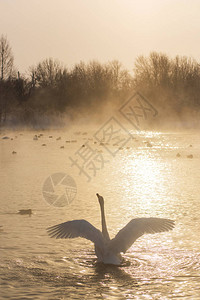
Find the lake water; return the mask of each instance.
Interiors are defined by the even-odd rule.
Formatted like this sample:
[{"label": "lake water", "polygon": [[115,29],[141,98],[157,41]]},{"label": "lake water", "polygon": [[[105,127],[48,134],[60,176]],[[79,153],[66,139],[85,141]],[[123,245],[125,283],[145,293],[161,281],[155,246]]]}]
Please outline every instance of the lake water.
[{"label": "lake water", "polygon": [[[0,254],[0,299],[146,299],[200,299],[200,198],[199,194],[200,180],[200,140],[198,132],[178,132],[174,133],[148,132],[132,133],[134,137],[121,147],[112,141],[108,144],[96,142],[92,130],[70,128],[69,130],[33,131],[3,131],[0,135],[0,227]],[[104,196],[107,225],[111,238],[134,217],[161,217],[174,219],[177,224],[172,232],[141,236],[124,255],[125,261],[121,267],[98,265],[95,261],[93,244],[89,241],[80,238],[68,240],[52,239],[47,235],[46,228],[68,220],[79,219],[86,219],[99,229],[101,228],[99,206],[96,195],[97,192]],[[73,190],[71,196],[64,197],[61,204],[55,201],[51,206],[43,193],[44,189],[48,189],[47,178],[53,179],[53,174],[67,174],[76,182],[77,193]],[[92,164],[85,163],[86,176],[69,158],[80,161],[83,149],[88,150],[89,146],[99,154],[98,169],[92,168]],[[33,215],[21,215],[17,213],[21,209],[32,209]],[[66,204],[65,199],[73,200],[69,205],[59,206]],[[37,140],[33,140],[34,135],[43,134]],[[10,139],[1,139],[6,135]],[[193,155],[192,159],[187,155]]]}]

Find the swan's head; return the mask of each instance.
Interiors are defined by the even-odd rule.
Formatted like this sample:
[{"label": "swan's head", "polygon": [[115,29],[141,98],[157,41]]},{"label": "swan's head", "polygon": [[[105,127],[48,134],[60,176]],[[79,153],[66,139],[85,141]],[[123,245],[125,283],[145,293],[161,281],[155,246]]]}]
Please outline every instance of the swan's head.
[{"label": "swan's head", "polygon": [[100,206],[101,205],[105,204],[104,203],[104,198],[97,193],[96,195],[97,195]]}]

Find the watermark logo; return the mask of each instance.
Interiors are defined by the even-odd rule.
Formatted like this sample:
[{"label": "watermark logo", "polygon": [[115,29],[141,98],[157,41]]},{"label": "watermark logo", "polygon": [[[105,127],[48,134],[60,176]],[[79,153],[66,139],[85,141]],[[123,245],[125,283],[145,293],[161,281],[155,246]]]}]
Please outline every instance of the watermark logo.
[{"label": "watermark logo", "polygon": [[[103,147],[110,156],[115,157],[117,153],[121,150],[134,138],[130,131],[130,127],[134,127],[137,132],[145,129],[152,117],[156,117],[158,113],[152,104],[142,95],[138,92],[135,92],[118,110],[118,114],[120,114],[120,120],[115,116],[113,116],[106,121],[96,132],[93,136],[96,145],[95,146],[89,141],[88,141],[78,149],[75,153],[74,157],[68,157],[71,163],[71,167],[76,167],[79,171],[79,175],[84,175],[87,179],[88,182],[91,181],[92,177],[95,177],[98,171],[103,169],[104,165],[110,161],[105,158],[105,154],[99,149],[99,146],[103,146]],[[129,122],[127,129],[123,121]]]},{"label": "watermark logo", "polygon": [[88,183],[90,181],[92,177],[96,176],[97,172],[102,169],[103,169],[104,165],[109,162],[109,161],[105,159],[103,153],[99,152],[98,150],[94,148],[95,147],[88,142],[90,141],[88,141],[78,149],[75,153],[75,158],[69,157],[70,162],[71,160],[71,167],[75,166],[77,167],[79,171],[79,175],[83,174],[87,179]]},{"label": "watermark logo", "polygon": [[133,137],[132,136],[122,125],[115,117],[111,117],[94,135],[94,138],[105,148],[108,153],[114,157],[116,155],[120,148],[124,147]]},{"label": "watermark logo", "polygon": [[51,205],[55,207],[64,207],[64,206],[68,205],[75,199],[77,191],[77,187],[75,182],[73,178],[67,174],[62,172],[58,173],[55,173],[48,177],[45,181],[42,188],[42,191],[44,199]]},{"label": "watermark logo", "polygon": [[119,110],[119,111],[124,118],[138,130],[140,130],[140,122],[142,119],[143,127],[146,120],[151,117],[155,117],[158,113],[157,111],[149,101],[143,96],[138,92],[131,96],[126,102]]}]

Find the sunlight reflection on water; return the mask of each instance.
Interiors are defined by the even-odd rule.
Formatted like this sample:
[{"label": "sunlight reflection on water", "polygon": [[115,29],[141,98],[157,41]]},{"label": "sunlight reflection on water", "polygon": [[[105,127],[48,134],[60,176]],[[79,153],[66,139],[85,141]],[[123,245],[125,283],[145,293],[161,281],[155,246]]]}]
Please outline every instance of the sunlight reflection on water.
[{"label": "sunlight reflection on water", "polygon": [[[9,297],[15,299],[72,299],[171,299],[177,297],[188,299],[199,299],[200,293],[200,242],[198,238],[200,227],[199,221],[200,215],[200,206],[198,189],[200,182],[199,165],[200,159],[199,155],[200,145],[199,136],[195,134],[167,134],[150,132],[137,134],[136,140],[131,141],[128,149],[121,149],[114,159],[108,155],[103,147],[98,146],[110,162],[98,175],[91,183],[87,183],[84,177],[78,175],[77,170],[71,169],[68,159],[85,140],[81,137],[77,138],[77,143],[71,144],[60,150],[63,141],[73,137],[73,133],[56,132],[52,134],[62,140],[49,139],[50,132],[45,132],[40,141],[33,141],[32,137],[35,133],[25,132],[16,140],[0,140],[1,162],[0,176],[1,180],[1,205],[0,212],[3,229],[0,233],[0,267],[2,297]],[[95,192],[103,194],[105,198],[105,205],[108,229],[112,237],[132,218],[150,216],[170,218],[176,220],[176,227],[172,232],[153,235],[147,235],[138,240],[124,256],[125,261],[123,266],[117,267],[96,264],[93,246],[90,242],[82,239],[68,240],[55,240],[48,237],[46,231],[47,227],[67,220],[85,218],[100,229],[100,214]],[[69,172],[76,182],[78,190],[77,198],[68,206],[61,208],[52,207],[42,198],[42,186],[45,179],[54,172]],[[30,208],[34,211],[31,217],[18,215],[17,211],[24,208]],[[194,158],[189,160],[186,156],[192,152]],[[14,148],[18,152],[15,156],[11,154]],[[181,152],[181,157],[176,157],[177,152]],[[41,143],[46,143],[47,147],[41,147]],[[149,140],[151,147],[146,146]],[[190,144],[194,145],[191,150]]]}]

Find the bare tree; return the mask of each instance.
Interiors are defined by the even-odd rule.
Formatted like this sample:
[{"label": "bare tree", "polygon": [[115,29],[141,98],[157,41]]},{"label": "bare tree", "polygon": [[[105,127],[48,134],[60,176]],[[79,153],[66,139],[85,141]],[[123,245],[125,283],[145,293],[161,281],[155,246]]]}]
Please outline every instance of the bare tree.
[{"label": "bare tree", "polygon": [[149,56],[149,57],[140,56],[136,58],[134,70],[135,76],[134,80],[135,78],[136,85],[140,85],[142,82],[142,84],[147,86],[150,88],[154,88],[162,85],[163,86],[168,86],[170,81],[171,72],[171,68],[172,64],[171,60],[166,54],[154,52],[151,52]]},{"label": "bare tree", "polygon": [[14,58],[12,52],[12,50],[7,39],[8,38],[3,35],[1,35],[0,42],[0,69],[1,75],[0,79],[3,80],[7,79],[13,75],[13,66]]},{"label": "bare tree", "polygon": [[126,92],[130,92],[133,83],[132,80],[131,76],[127,70],[123,68],[122,64],[118,61],[116,60],[114,60],[108,63],[108,67],[110,71],[111,74],[110,75],[112,82],[112,88],[116,93],[120,93],[119,92],[123,94],[126,90]]},{"label": "bare tree", "polygon": [[65,71],[65,67],[57,60],[55,60],[51,58],[47,59],[46,59],[39,63],[36,67],[32,67],[29,69],[31,78],[34,83],[34,85],[38,85],[41,87],[54,87],[56,84],[60,79]]}]

